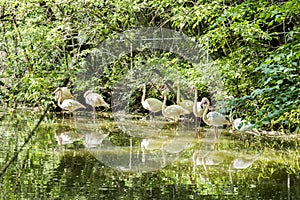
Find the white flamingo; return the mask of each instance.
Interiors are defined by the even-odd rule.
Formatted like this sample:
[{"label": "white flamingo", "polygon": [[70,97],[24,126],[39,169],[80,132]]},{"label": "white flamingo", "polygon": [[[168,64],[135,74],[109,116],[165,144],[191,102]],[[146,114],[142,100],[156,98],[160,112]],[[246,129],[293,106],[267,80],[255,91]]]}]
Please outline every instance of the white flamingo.
[{"label": "white flamingo", "polygon": [[77,110],[81,108],[86,108],[86,107],[77,101],[72,99],[66,99],[62,101],[62,93],[60,90],[58,100],[58,105],[62,110],[66,110],[70,112],[70,122],[72,118],[72,113]]},{"label": "white flamingo", "polygon": [[195,129],[197,132],[197,118],[200,117],[199,124],[199,132],[200,130],[201,123],[201,119],[202,117],[204,112],[204,108],[201,106],[201,102],[197,102],[198,92],[195,86],[193,86],[192,89],[194,92],[194,98],[193,109],[193,113],[195,117]]},{"label": "white flamingo", "polygon": [[[58,100],[61,94],[61,102],[67,99],[73,99],[73,96],[70,91],[67,87],[59,87],[52,93],[56,96],[54,96],[55,101],[59,101]],[[64,118],[64,110],[62,110],[62,114]]]},{"label": "white flamingo", "polygon": [[169,118],[174,120],[174,129],[176,129],[176,123],[181,115],[184,115],[189,113],[189,111],[185,109],[178,105],[174,105],[168,106],[166,108],[166,102],[167,98],[166,96],[167,92],[165,91],[163,91],[163,96],[164,98],[162,106],[162,115],[163,113],[164,117]]},{"label": "white flamingo", "polygon": [[238,118],[234,120],[233,124],[236,130],[240,131],[244,131],[251,130],[252,124],[249,122],[245,120],[242,120],[242,118]]},{"label": "white flamingo", "polygon": [[155,113],[161,111],[162,109],[162,105],[163,103],[159,100],[155,98],[149,98],[145,99],[146,97],[146,82],[143,86],[143,93],[141,101],[141,103],[144,109],[148,110],[153,113],[153,120],[155,116]]},{"label": "white flamingo", "polygon": [[94,121],[96,117],[96,112],[95,107],[97,107],[101,106],[109,108],[111,106],[107,103],[106,103],[101,95],[93,92],[94,91],[89,90],[85,92],[84,95],[85,100],[88,105],[92,106],[93,109]]},{"label": "white flamingo", "polygon": [[67,99],[72,99],[73,97],[73,96],[70,91],[67,87],[59,87],[53,92],[55,95],[55,101],[59,101],[58,100],[60,94],[59,94],[60,92],[62,97],[61,101],[63,101]]},{"label": "white flamingo", "polygon": [[186,100],[186,99],[181,100],[180,95],[180,87],[176,84],[173,85],[177,87],[177,97],[176,101],[177,105],[178,105],[187,110],[188,111],[189,111],[188,115],[189,114],[193,112],[193,108],[194,102],[190,100]]},{"label": "white flamingo", "polygon": [[[231,108],[229,116],[230,121],[233,125],[234,128],[238,131],[252,133],[255,135],[259,134],[259,131],[255,128],[253,126],[250,122],[244,119],[240,118],[234,119],[233,121],[233,108]],[[232,100],[235,98],[232,96],[227,97],[228,100]]]},{"label": "white flamingo", "polygon": [[193,111],[194,102],[190,100],[186,99],[181,99],[180,87],[175,82],[173,86],[177,87],[177,97],[176,101],[177,105],[181,106],[183,108],[189,112],[187,115],[188,115],[187,120],[188,118],[188,126],[189,128],[190,120],[189,122],[190,115]]},{"label": "white flamingo", "polygon": [[203,120],[206,124],[210,126],[214,126],[215,132],[215,138],[218,138],[218,126],[221,126],[225,124],[229,124],[231,123],[227,120],[226,120],[225,116],[221,114],[218,112],[214,111],[210,112],[207,114],[208,110],[210,106],[210,101],[205,97],[201,100],[200,104],[202,107],[202,104],[207,103],[207,105],[204,111],[203,116]]},{"label": "white flamingo", "polygon": [[[238,118],[233,121],[233,125],[236,130],[241,132],[242,139],[244,143],[245,146],[245,140],[243,132],[248,133],[253,134],[257,136],[259,135],[259,131],[255,128],[253,127],[253,123],[252,125],[249,121],[243,120],[242,118]],[[249,140],[249,144],[250,146],[250,142]]]}]

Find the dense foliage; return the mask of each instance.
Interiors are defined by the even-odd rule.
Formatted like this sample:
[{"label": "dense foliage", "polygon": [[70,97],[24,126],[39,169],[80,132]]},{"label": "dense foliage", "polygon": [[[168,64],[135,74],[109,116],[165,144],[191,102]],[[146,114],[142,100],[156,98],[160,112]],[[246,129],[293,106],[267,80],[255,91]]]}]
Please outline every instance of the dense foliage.
[{"label": "dense foliage", "polygon": [[[259,125],[271,129],[279,129],[299,132],[300,127],[299,122],[299,79],[300,69],[299,65],[300,49],[299,43],[300,37],[300,2],[296,0],[284,0],[280,1],[266,0],[259,1],[249,0],[241,1],[225,0],[174,1],[168,0],[140,1],[136,0],[116,1],[58,1],[52,0],[24,1],[0,0],[0,88],[0,96],[3,103],[7,102],[9,107],[15,104],[25,104],[31,106],[44,106],[53,103],[52,93],[55,87],[66,84],[70,82],[74,91],[85,87],[75,78],[83,65],[87,55],[102,41],[111,36],[128,30],[143,27],[161,27],[181,31],[201,44],[214,60],[223,80],[227,94],[236,97],[234,102],[236,116],[249,117]],[[112,62],[99,81],[99,88],[103,87],[104,95],[109,98],[109,91],[115,83],[129,68],[129,55]],[[191,83],[198,83],[200,78],[192,68],[188,68],[184,64],[173,66],[181,68],[185,74],[189,74]],[[139,52],[134,56],[135,61],[153,59],[153,52]],[[170,60],[169,54],[164,52],[159,56]],[[199,85],[199,89],[206,88]]]}]

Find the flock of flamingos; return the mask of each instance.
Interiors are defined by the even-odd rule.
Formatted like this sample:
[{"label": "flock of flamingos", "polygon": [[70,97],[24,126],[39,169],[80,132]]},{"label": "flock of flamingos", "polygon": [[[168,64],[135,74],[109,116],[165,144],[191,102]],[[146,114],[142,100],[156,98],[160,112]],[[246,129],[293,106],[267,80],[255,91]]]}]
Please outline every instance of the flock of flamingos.
[{"label": "flock of flamingos", "polygon": [[[216,111],[212,111],[208,113],[210,105],[210,101],[204,96],[200,102],[197,101],[198,94],[196,89],[193,85],[192,90],[194,93],[194,101],[188,100],[180,100],[180,90],[178,85],[177,88],[177,104],[168,106],[166,105],[167,97],[167,88],[162,92],[163,98],[163,102],[155,98],[146,98],[146,83],[143,86],[143,94],[141,99],[141,103],[143,108],[151,112],[155,115],[156,112],[162,111],[163,116],[174,121],[174,127],[176,130],[176,122],[179,120],[180,116],[189,114],[193,113],[196,118],[199,117],[208,125],[214,127],[215,131],[215,137],[218,138],[218,126],[227,125],[232,124],[222,114]],[[69,111],[71,115],[75,111],[81,108],[86,108],[83,104],[73,99],[73,96],[70,91],[67,87],[59,87],[54,91],[55,99],[59,107],[62,109],[62,113],[65,110]],[[111,106],[105,102],[102,96],[89,90],[84,93],[85,102],[93,108],[94,119],[95,121],[96,112],[95,108],[101,106],[109,108]],[[242,131],[246,131],[251,129],[252,125],[248,122],[239,118],[232,121],[233,125],[237,130]]]}]

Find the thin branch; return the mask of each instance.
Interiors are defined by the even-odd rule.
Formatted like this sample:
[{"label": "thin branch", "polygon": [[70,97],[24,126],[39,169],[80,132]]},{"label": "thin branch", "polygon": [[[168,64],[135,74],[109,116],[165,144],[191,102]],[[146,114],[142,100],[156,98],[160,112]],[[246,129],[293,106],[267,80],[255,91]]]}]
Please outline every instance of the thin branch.
[{"label": "thin branch", "polygon": [[25,140],[22,146],[20,146],[19,150],[14,153],[14,154],[8,162],[1,168],[0,173],[0,177],[2,177],[7,170],[10,165],[15,161],[17,160],[19,154],[24,148],[30,140],[35,133],[37,129],[43,120],[46,115],[46,114],[50,107],[50,105],[48,105],[45,110],[43,114],[40,118],[36,125],[35,126],[25,139]]}]

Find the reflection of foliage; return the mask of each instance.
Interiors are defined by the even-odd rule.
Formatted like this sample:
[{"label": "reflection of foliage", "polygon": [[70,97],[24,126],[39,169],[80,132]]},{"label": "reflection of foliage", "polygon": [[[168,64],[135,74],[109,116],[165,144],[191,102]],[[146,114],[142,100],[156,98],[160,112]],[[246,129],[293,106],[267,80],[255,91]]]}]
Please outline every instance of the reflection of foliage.
[{"label": "reflection of foliage", "polygon": [[[280,191],[278,182],[286,181],[288,172],[292,182],[299,180],[298,174],[299,168],[299,153],[294,147],[299,145],[297,141],[287,142],[283,145],[278,141],[266,146],[267,142],[254,137],[252,143],[247,150],[241,151],[235,150],[241,148],[239,141],[223,140],[217,146],[203,141],[198,141],[184,151],[178,160],[161,170],[149,173],[126,173],[109,168],[91,156],[90,152],[82,149],[69,149],[58,147],[54,138],[55,132],[60,129],[52,126],[51,116],[47,116],[45,123],[39,128],[26,147],[19,155],[18,159],[1,178],[1,199],[9,195],[17,199],[21,198],[37,198],[62,199],[79,198],[86,196],[97,198],[138,197],[161,198],[180,197],[187,199],[192,196],[196,198],[209,195],[218,197],[235,195],[241,197],[247,194],[247,196],[261,197],[274,190],[267,185],[276,184],[276,189]],[[5,162],[22,143],[26,136],[25,131],[29,130],[36,122],[34,114],[23,114],[4,115],[2,126],[4,134],[1,144],[0,165],[2,166]],[[211,159],[222,160],[218,164],[207,166],[205,171],[204,165],[192,163],[195,151],[199,151],[200,158],[210,152]],[[252,163],[248,168],[242,169],[229,168],[235,158],[255,158],[256,153],[259,153],[259,158]],[[110,140],[117,146],[128,146],[130,137],[122,137],[116,128],[111,130]],[[133,138],[132,143],[136,148],[139,144],[141,139]],[[115,127],[111,122],[102,121],[101,126],[105,127],[105,123],[109,123],[110,127]],[[274,197],[281,195],[275,192]],[[256,194],[259,189],[260,195]],[[79,132],[75,134],[83,134]]]}]

